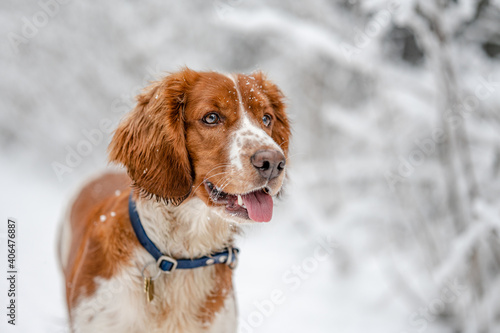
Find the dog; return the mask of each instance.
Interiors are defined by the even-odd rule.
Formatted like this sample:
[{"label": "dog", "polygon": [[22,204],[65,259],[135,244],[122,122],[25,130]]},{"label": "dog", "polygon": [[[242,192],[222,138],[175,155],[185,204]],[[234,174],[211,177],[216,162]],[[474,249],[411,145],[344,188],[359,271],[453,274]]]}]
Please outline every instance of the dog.
[{"label": "dog", "polygon": [[227,75],[215,72],[199,72],[185,68],[149,85],[137,98],[137,106],[119,123],[108,148],[110,161],[123,166],[127,172],[108,172],[87,183],[78,193],[69,208],[60,230],[59,256],[66,283],[65,290],[72,332],[237,332],[237,310],[232,284],[232,272],[237,260],[238,250],[233,247],[233,239],[244,223],[271,221],[274,200],[281,193],[285,175],[290,135],[290,128],[282,92],[260,72],[248,75],[238,74]]}]

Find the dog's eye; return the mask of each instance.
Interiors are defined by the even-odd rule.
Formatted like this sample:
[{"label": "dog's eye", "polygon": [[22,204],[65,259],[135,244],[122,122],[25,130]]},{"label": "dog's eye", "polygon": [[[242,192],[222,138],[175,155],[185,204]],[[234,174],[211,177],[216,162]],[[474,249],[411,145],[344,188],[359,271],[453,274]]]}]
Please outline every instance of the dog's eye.
[{"label": "dog's eye", "polygon": [[212,125],[218,124],[221,120],[219,115],[218,114],[214,112],[209,112],[211,113],[206,114],[202,119],[203,122],[207,124]]},{"label": "dog's eye", "polygon": [[262,120],[264,125],[267,127],[271,124],[272,119],[270,115],[267,114],[263,116]]}]

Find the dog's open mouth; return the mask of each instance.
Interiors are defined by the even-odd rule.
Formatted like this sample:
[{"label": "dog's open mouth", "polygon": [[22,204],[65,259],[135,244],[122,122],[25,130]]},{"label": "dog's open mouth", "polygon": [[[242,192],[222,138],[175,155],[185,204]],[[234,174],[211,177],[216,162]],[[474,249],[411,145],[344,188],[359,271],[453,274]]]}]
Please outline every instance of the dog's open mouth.
[{"label": "dog's open mouth", "polygon": [[269,193],[269,189],[266,187],[244,194],[231,194],[222,191],[209,181],[205,181],[204,185],[208,194],[213,202],[218,205],[224,205],[227,213],[245,219],[250,219],[256,222],[268,222],[271,220],[273,211],[273,201],[272,197]]}]

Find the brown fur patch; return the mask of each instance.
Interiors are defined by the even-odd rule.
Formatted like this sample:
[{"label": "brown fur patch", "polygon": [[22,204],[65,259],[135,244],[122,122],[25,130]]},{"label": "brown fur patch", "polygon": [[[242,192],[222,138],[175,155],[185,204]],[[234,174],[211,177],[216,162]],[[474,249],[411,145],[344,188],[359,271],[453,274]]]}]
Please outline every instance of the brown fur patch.
[{"label": "brown fur patch", "polygon": [[162,199],[176,203],[182,202],[190,193],[193,180],[192,175],[191,165],[186,147],[183,110],[187,100],[187,95],[199,76],[197,72],[186,69],[181,72],[167,76],[164,80],[155,82],[137,97],[138,103],[135,109],[121,122],[114,135],[109,147],[110,160],[125,166],[136,188],[145,196],[152,195]]},{"label": "brown fur patch", "polygon": [[210,295],[208,296],[206,301],[204,305],[200,311],[200,320],[204,323],[210,323],[214,320],[215,316],[224,306],[226,300],[228,296],[232,290],[232,270],[226,265],[215,265],[215,280],[216,284]]},{"label": "brown fur patch", "polygon": [[[127,262],[130,256],[132,248],[131,244],[135,243],[139,244],[134,235],[128,216],[128,207],[127,202],[130,191],[130,180],[125,174],[113,173],[108,173],[91,182],[83,188],[72,207],[70,216],[71,232],[72,241],[65,272],[67,301],[69,308],[75,306],[76,302],[81,295],[90,295],[94,293],[96,288],[95,281],[96,276],[106,279],[111,277],[116,270]],[[101,222],[101,215],[106,216],[106,221]],[[117,196],[117,190],[122,192]],[[113,211],[115,216],[110,216]]]}]

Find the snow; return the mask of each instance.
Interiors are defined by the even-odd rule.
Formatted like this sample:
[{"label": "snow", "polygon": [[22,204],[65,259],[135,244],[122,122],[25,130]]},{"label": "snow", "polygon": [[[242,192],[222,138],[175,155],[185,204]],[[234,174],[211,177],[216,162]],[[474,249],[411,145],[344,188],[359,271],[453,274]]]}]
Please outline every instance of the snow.
[{"label": "snow", "polygon": [[[7,215],[17,218],[18,228],[17,232],[18,264],[18,320],[15,327],[7,325],[4,314],[0,326],[0,331],[5,332],[65,332],[66,320],[65,308],[64,283],[56,258],[56,241],[59,222],[64,211],[63,204],[70,191],[56,183],[49,181],[32,170],[25,163],[15,164],[11,162],[0,165],[2,175],[10,175],[2,178],[2,185],[12,191],[2,191],[1,198],[2,204],[2,218],[6,220]],[[6,281],[3,277],[0,281],[0,290],[2,290],[2,300],[6,300],[5,293],[7,289]],[[2,258],[6,258],[5,238],[3,236],[0,240]],[[5,260],[0,265],[5,272]],[[5,231],[3,223],[0,233],[2,235]]]}]

